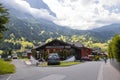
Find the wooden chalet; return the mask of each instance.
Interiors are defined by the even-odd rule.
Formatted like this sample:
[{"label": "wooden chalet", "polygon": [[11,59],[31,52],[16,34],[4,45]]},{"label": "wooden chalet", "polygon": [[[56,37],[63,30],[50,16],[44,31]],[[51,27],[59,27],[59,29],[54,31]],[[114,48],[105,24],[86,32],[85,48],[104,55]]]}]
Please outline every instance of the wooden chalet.
[{"label": "wooden chalet", "polygon": [[56,39],[52,41],[47,43],[44,43],[37,47],[33,49],[32,50],[32,55],[37,59],[38,59],[42,58],[47,59],[47,55],[51,53],[58,53],[61,59],[62,60],[66,59],[71,56],[75,56],[76,60],[81,60],[81,58],[89,55],[90,53],[91,55],[92,49],[85,47],[81,44],[77,42],[78,43],[72,43],[66,42],[59,40]]}]

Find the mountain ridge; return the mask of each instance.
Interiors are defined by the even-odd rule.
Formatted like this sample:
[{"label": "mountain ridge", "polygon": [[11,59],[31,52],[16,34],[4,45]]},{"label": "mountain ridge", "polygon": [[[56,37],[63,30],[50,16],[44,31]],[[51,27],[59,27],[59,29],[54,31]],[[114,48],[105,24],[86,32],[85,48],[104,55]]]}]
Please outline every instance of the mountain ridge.
[{"label": "mountain ridge", "polygon": [[[104,42],[110,39],[112,39],[110,38],[116,34],[119,34],[120,33],[119,31],[120,29],[119,29],[117,33],[115,28],[113,29],[110,28],[113,28],[115,24],[105,26],[108,28],[103,27],[99,28],[98,28],[91,30],[77,30],[65,27],[66,26],[60,26],[55,24],[51,22],[46,20],[41,20],[31,19],[27,20],[29,19],[21,19],[14,17],[14,18],[12,17],[10,21],[12,21],[7,25],[9,29],[9,30],[6,34],[5,32],[6,38],[10,38],[6,35],[13,34],[11,33],[15,34],[16,38],[24,37],[28,40],[31,41],[35,40],[38,41],[40,40],[44,42],[45,41],[49,38],[56,38],[62,35],[65,36],[69,36],[69,37],[73,35],[79,35],[77,36],[87,35],[89,37],[94,37],[94,38]],[[120,28],[120,27],[118,26],[119,27],[115,27],[118,28]],[[117,25],[120,25],[118,24]],[[114,31],[111,31],[112,30]]]},{"label": "mountain ridge", "polygon": [[[120,34],[120,26],[119,26],[120,24],[114,24],[108,25],[98,28],[90,30],[78,30],[69,28],[65,26],[61,26],[56,24],[51,21],[41,18],[36,18],[31,14],[25,11],[22,11],[10,5],[4,4],[5,7],[9,9],[10,15],[10,21],[7,25],[7,26],[9,30],[6,34],[5,32],[5,38],[11,38],[7,35],[13,34],[12,33],[14,34],[16,38],[25,37],[27,40],[32,41],[36,40],[37,41],[45,41],[49,38],[56,38],[62,35],[65,36],[71,37],[71,36],[75,35],[79,36],[86,35],[88,37],[92,37],[97,40],[100,41],[104,42],[110,39],[111,39],[112,36],[116,34]],[[42,0],[38,1],[39,0],[26,0],[26,1],[31,4],[29,5],[32,6],[34,8],[43,9],[47,9],[52,15],[56,16]],[[35,5],[36,3],[42,5]],[[3,1],[4,3],[4,0]]]}]

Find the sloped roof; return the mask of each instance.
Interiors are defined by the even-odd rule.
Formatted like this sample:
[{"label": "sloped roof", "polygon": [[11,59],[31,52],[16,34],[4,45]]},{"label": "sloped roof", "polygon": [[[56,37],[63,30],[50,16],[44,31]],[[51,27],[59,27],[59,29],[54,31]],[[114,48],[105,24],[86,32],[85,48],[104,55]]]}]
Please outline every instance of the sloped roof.
[{"label": "sloped roof", "polygon": [[71,46],[75,48],[79,48],[84,47],[84,45],[78,42],[65,42],[61,40],[56,39],[52,40],[52,41],[47,43],[43,43],[39,46],[33,49],[37,49],[36,50],[51,43],[55,42],[59,42],[63,44]]},{"label": "sloped roof", "polygon": [[80,48],[80,47],[84,47],[84,45],[82,43],[78,42],[69,42],[69,44],[73,45]]}]

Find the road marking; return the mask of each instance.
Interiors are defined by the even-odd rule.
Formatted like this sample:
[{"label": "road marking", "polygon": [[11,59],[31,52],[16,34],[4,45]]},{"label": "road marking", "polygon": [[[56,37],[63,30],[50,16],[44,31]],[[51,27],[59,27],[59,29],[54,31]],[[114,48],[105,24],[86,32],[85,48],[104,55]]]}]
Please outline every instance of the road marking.
[{"label": "road marking", "polygon": [[57,74],[54,74],[50,75],[40,79],[38,80],[63,80],[66,76],[65,75]]},{"label": "road marking", "polygon": [[31,62],[29,61],[25,61],[25,62],[27,65],[31,65]]},{"label": "road marking", "polygon": [[104,63],[102,63],[99,70],[97,80],[103,80],[103,69]]},{"label": "road marking", "polygon": [[12,76],[11,74],[6,80],[9,80]]}]

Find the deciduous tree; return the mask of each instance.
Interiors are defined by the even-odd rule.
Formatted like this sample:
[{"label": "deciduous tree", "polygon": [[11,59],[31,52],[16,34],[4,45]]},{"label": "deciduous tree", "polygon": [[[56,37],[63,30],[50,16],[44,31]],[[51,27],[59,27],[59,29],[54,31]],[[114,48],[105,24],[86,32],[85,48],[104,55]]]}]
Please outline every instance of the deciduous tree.
[{"label": "deciduous tree", "polygon": [[115,58],[116,60],[120,62],[120,35],[115,35],[112,40],[109,44],[108,51],[109,55],[111,58]]}]

